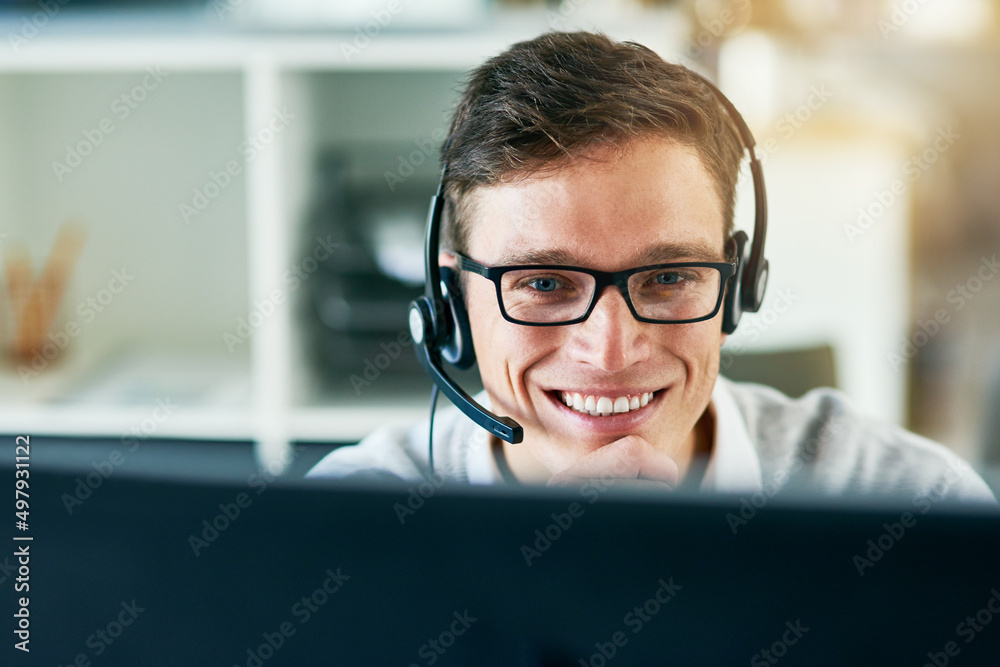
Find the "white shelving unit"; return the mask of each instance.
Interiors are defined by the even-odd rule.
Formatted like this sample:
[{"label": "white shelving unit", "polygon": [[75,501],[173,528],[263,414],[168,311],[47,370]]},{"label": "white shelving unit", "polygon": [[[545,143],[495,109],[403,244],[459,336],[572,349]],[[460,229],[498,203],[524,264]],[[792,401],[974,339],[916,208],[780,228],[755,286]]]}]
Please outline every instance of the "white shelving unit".
[{"label": "white shelving unit", "polygon": [[[401,404],[391,413],[376,407],[316,405],[302,386],[310,384],[294,330],[294,293],[284,276],[294,262],[301,217],[309,199],[313,150],[327,120],[312,105],[323,96],[314,85],[333,72],[405,69],[411,73],[459,72],[503,45],[503,40],[394,39],[372,44],[354,64],[346,63],[337,38],[257,38],[45,39],[42,35],[15,54],[0,53],[0,191],[0,244],[25,244],[37,278],[62,221],[79,220],[88,234],[53,331],[75,331],[65,352],[32,365],[8,362],[0,375],[0,432],[118,436],[139,430],[149,436],[254,439],[262,462],[280,459],[291,439],[355,440],[385,421],[409,421],[425,409]],[[128,283],[94,314],[86,299],[98,299],[115,271],[123,271]],[[68,172],[52,163],[67,163],[68,146],[85,155]],[[10,311],[3,303],[4,339],[13,335]],[[251,324],[251,336],[240,336],[240,318]],[[157,401],[176,407],[165,416]],[[245,147],[256,138],[256,151]]]}]

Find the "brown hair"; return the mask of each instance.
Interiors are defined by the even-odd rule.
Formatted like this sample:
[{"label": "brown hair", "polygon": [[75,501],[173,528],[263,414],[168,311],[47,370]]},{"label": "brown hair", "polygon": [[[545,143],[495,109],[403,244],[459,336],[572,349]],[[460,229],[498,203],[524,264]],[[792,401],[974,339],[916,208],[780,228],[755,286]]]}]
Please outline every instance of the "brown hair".
[{"label": "brown hair", "polygon": [[715,183],[727,231],[732,232],[735,192],[743,146],[731,119],[715,95],[697,74],[680,65],[666,62],[650,49],[632,42],[615,42],[603,34],[550,32],[528,41],[517,43],[473,70],[453,117],[441,160],[448,165],[445,177],[446,223],[443,233],[446,248],[465,252],[468,245],[471,192],[478,187],[496,184],[559,166],[598,144],[619,148],[647,135],[661,135],[695,150]]}]

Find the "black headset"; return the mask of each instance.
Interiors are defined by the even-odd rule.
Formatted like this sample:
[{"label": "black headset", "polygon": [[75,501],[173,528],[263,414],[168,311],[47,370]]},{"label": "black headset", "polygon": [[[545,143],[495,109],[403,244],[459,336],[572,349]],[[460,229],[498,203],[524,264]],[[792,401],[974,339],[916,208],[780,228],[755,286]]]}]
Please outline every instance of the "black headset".
[{"label": "black headset", "polygon": [[[509,417],[495,415],[479,404],[448,376],[441,365],[443,360],[460,369],[466,369],[476,362],[468,316],[455,272],[448,267],[440,267],[438,260],[440,227],[444,203],[444,182],[448,166],[446,162],[428,213],[425,244],[425,294],[410,303],[409,324],[418,360],[433,381],[430,428],[432,441],[434,408],[439,389],[466,415],[483,428],[511,444],[523,441],[523,428]],[[735,331],[743,312],[757,312],[762,304],[768,278],[768,262],[763,255],[767,223],[767,209],[762,167],[754,151],[755,141],[749,128],[737,109],[713,83],[701,77],[705,85],[714,93],[733,121],[749,157],[755,197],[754,239],[747,259],[746,248],[749,239],[743,230],[735,232],[729,240],[731,257],[738,265],[726,289],[721,330],[728,335]],[[433,472],[433,445],[430,441],[430,467]]]}]

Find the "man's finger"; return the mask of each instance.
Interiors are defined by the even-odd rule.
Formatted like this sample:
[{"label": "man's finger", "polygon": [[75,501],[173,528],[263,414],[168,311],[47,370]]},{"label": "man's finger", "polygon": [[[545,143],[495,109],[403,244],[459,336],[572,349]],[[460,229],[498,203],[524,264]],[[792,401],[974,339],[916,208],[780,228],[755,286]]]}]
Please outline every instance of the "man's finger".
[{"label": "man's finger", "polygon": [[670,456],[653,448],[648,442],[637,436],[627,436],[598,449],[585,456],[566,469],[553,476],[549,481],[550,486],[577,485],[583,480],[613,478],[654,480],[675,487],[679,476],[678,467]]}]

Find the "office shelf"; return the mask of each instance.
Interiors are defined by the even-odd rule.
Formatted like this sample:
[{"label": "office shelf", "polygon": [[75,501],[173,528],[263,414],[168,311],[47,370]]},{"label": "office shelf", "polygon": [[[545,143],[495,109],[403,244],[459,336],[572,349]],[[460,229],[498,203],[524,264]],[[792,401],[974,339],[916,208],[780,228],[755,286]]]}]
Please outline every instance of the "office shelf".
[{"label": "office shelf", "polygon": [[[328,236],[311,235],[309,212],[316,200],[315,167],[325,150],[355,156],[351,179],[365,187],[386,187],[383,172],[397,168],[397,157],[424,146],[418,175],[405,187],[425,201],[433,184],[438,145],[461,73],[514,39],[509,35],[451,35],[445,40],[402,34],[375,41],[349,63],[340,47],[349,36],[169,35],[92,37],[44,32],[15,51],[0,51],[0,231],[0,251],[22,243],[37,277],[63,221],[77,220],[88,234],[52,330],[56,337],[68,331],[70,343],[49,358],[6,362],[0,371],[0,432],[125,437],[138,427],[143,436],[255,440],[260,463],[283,459],[291,440],[353,441],[383,423],[407,423],[426,413],[426,381],[412,376],[393,381],[391,368],[362,391],[354,391],[347,368],[341,385],[316,373],[301,315],[315,274],[305,261],[316,248],[336,246],[328,268],[350,264],[350,248]],[[388,263],[399,265],[420,242],[411,232],[388,247]],[[5,289],[0,301],[0,342],[7,346],[15,333]],[[106,289],[116,270],[126,275],[125,289]],[[413,351],[401,338],[398,366],[408,363]],[[89,311],[87,299],[98,299],[99,311]],[[364,358],[357,358],[357,375],[364,377]],[[297,267],[302,281],[289,282]]]}]

